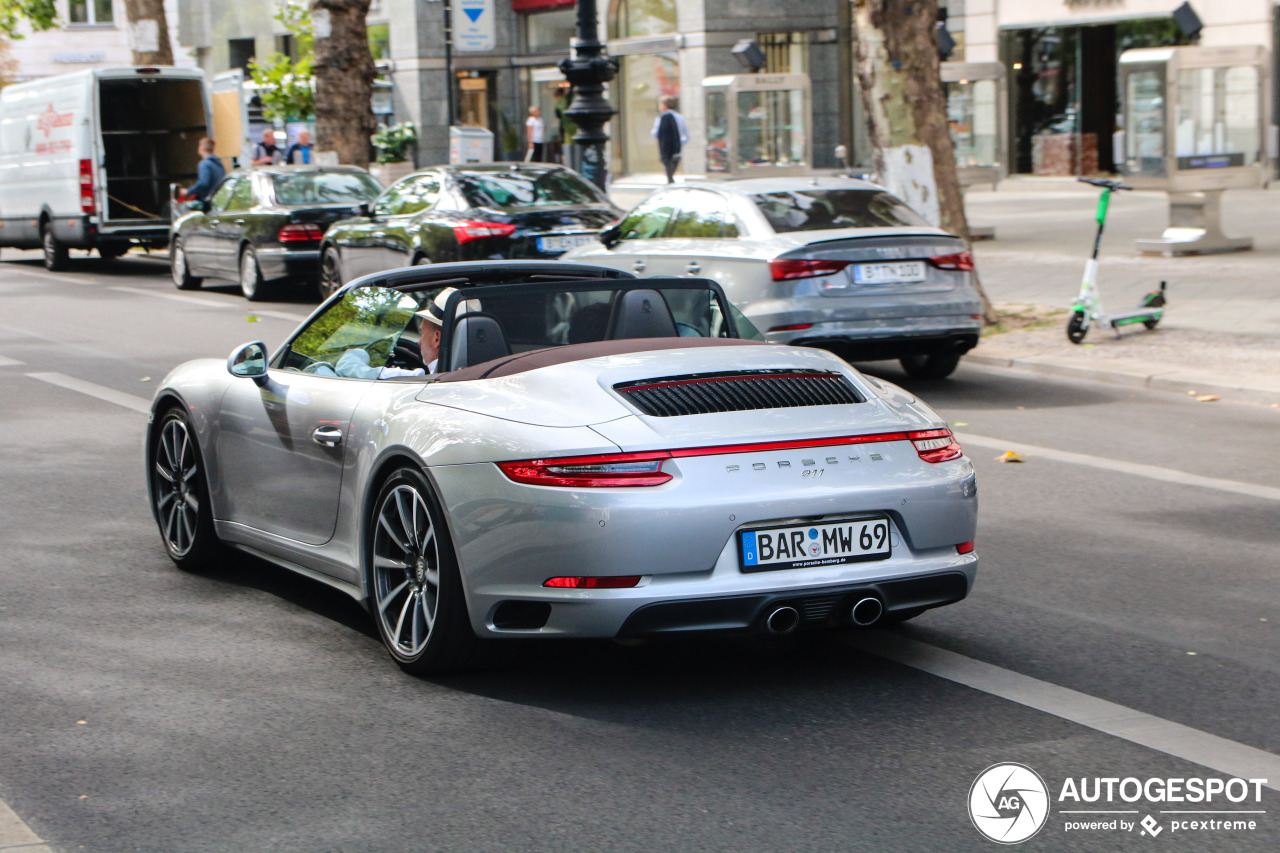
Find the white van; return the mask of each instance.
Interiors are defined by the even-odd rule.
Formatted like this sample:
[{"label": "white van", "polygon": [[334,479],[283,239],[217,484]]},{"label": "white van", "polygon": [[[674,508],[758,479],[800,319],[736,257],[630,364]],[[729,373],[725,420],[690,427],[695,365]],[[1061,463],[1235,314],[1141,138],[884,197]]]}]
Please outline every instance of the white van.
[{"label": "white van", "polygon": [[209,135],[210,106],[201,70],[167,67],[141,68],[128,67],[89,70],[12,85],[0,90],[0,247],[43,248],[46,267],[54,271],[65,266],[69,248],[96,249],[102,258],[119,257],[133,244],[162,247],[167,244],[170,215],[170,182],[188,186],[196,182],[199,138]]}]

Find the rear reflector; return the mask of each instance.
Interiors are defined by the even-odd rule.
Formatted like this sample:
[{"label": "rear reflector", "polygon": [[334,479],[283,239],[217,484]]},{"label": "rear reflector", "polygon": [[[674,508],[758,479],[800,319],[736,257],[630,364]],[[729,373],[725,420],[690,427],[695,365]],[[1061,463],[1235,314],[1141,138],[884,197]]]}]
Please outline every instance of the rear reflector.
[{"label": "rear reflector", "polygon": [[459,244],[464,244],[473,240],[496,236],[509,236],[515,231],[517,226],[513,224],[493,223],[477,221],[466,221],[454,225],[453,230]]},{"label": "rear reflector", "polygon": [[776,259],[769,262],[772,279],[776,281],[805,278],[832,274],[841,270],[849,265],[851,261],[827,260]]},{"label": "rear reflector", "polygon": [[929,258],[929,263],[939,269],[961,271],[974,271],[974,262],[971,253],[967,252],[957,253]]},{"label": "rear reflector", "polygon": [[961,446],[956,442],[952,433],[948,428],[931,430],[910,432],[909,436],[920,458],[928,463],[938,463],[952,460],[960,457],[963,453]]},{"label": "rear reflector", "polygon": [[292,223],[284,225],[279,231],[277,237],[278,241],[283,243],[294,242],[312,242],[322,240],[324,233],[323,228],[315,223],[305,222],[307,223]]},{"label": "rear reflector", "polygon": [[543,587],[582,589],[609,589],[632,588],[638,585],[642,576],[607,576],[603,577],[557,577],[551,578],[544,582]]},{"label": "rear reflector", "polygon": [[92,163],[91,159],[80,159],[79,164],[79,189],[81,212],[90,215],[96,211],[93,188]]},{"label": "rear reflector", "polygon": [[975,541],[969,541],[957,545],[956,549],[959,554],[967,554],[972,553],[975,549]]}]

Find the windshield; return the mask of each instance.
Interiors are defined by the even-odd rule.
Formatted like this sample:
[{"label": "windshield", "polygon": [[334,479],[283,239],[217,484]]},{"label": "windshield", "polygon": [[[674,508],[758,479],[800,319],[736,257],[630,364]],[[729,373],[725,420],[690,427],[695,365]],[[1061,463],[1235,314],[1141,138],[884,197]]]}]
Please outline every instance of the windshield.
[{"label": "windshield", "polygon": [[801,191],[791,191],[756,194],[751,197],[777,233],[848,228],[870,228],[912,226],[928,226],[928,222],[895,196],[883,191],[842,189],[834,190],[813,189]]},{"label": "windshield", "polygon": [[275,197],[279,204],[288,206],[334,204],[358,204],[375,198],[381,191],[380,185],[368,174],[340,172],[336,173],[312,173],[275,175],[273,179]]},{"label": "windshield", "polygon": [[471,172],[458,174],[457,179],[467,202],[473,207],[484,207],[506,209],[532,206],[605,204],[609,201],[596,187],[573,173],[563,169],[543,170],[513,170],[500,172]]}]

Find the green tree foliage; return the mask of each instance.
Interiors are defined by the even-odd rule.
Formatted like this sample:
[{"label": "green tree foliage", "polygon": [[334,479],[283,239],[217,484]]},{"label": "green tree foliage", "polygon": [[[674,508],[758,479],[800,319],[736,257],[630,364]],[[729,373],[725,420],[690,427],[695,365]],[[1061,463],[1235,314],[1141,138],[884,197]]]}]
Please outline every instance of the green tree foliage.
[{"label": "green tree foliage", "polygon": [[24,37],[18,31],[20,23],[25,20],[36,32],[53,28],[57,23],[57,12],[54,0],[0,0],[0,34],[12,39],[20,39]]},{"label": "green tree foliage", "polygon": [[294,37],[297,59],[278,53],[273,54],[265,63],[250,62],[250,73],[258,88],[265,118],[272,121],[308,120],[316,113],[313,83],[314,39],[309,10],[306,4],[280,0],[275,17]]}]

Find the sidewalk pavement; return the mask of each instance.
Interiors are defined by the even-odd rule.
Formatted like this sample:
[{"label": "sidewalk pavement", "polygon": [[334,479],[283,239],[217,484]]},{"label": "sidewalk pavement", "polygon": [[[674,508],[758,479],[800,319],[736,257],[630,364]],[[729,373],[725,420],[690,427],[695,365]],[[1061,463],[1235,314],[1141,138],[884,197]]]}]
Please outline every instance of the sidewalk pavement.
[{"label": "sidewalk pavement", "polygon": [[[1069,178],[1016,177],[1004,180],[993,190],[986,186],[971,188],[965,199],[970,225],[995,227],[996,239],[975,242],[973,249],[982,286],[1006,320],[986,333],[965,362],[1125,385],[1280,406],[1280,228],[1280,190],[1230,190],[1223,197],[1223,229],[1228,235],[1253,237],[1253,251],[1173,258],[1138,253],[1135,240],[1159,236],[1168,222],[1168,200],[1164,192],[1121,192],[1113,195],[1099,261],[1098,282],[1106,308],[1116,312],[1140,305],[1141,296],[1167,282],[1169,303],[1162,323],[1153,332],[1130,326],[1119,337],[1111,329],[1091,328],[1083,345],[1072,345],[1064,335],[1068,314],[1093,244],[1098,189]],[[627,209],[666,182],[663,175],[633,175],[619,180],[609,188],[614,201]],[[702,178],[677,176],[677,180],[693,184]]]}]

